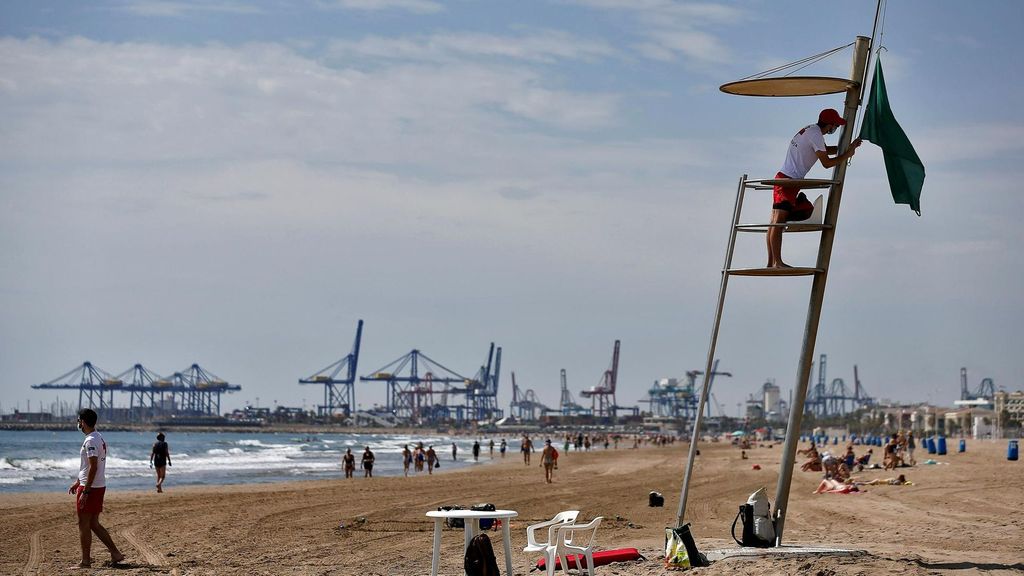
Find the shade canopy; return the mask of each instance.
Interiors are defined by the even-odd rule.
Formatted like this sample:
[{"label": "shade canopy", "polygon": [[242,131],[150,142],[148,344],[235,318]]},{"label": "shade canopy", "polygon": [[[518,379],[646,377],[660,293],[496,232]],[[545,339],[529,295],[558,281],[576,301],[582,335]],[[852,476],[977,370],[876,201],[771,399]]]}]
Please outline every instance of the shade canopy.
[{"label": "shade canopy", "polygon": [[848,79],[830,77],[808,76],[790,76],[783,77],[742,80],[725,84],[720,87],[721,91],[731,94],[749,96],[775,97],[798,96],[809,96],[829,94],[843,92],[860,84]]}]

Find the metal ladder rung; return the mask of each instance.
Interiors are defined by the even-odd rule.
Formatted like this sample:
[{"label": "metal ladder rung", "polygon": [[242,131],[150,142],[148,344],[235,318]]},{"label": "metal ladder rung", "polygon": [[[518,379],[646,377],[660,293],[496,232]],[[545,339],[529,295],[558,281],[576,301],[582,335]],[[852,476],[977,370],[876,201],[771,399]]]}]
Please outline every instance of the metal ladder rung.
[{"label": "metal ladder rung", "polygon": [[742,276],[775,276],[779,277],[792,276],[811,276],[820,273],[824,273],[823,269],[804,267],[790,267],[788,268],[738,268],[725,270],[729,275]]},{"label": "metal ladder rung", "polygon": [[785,232],[811,232],[820,231],[831,228],[831,225],[819,224],[782,223],[780,224],[742,224],[736,226],[736,230],[743,232],[756,232],[765,233],[769,228],[776,227],[785,227]]}]

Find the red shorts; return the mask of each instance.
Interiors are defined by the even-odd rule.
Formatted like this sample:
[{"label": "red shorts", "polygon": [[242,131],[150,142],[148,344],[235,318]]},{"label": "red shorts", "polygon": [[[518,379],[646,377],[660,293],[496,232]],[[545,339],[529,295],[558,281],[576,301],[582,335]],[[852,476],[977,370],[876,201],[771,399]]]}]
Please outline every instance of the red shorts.
[{"label": "red shorts", "polygon": [[[800,190],[798,187],[786,187],[777,185],[773,187],[773,209],[782,210],[788,213],[786,219],[788,221],[802,221],[807,219],[811,216],[814,206]],[[788,179],[789,177],[779,171],[776,175],[776,179]]]},{"label": "red shorts", "polygon": [[[787,187],[776,185],[773,188],[773,208],[783,210],[792,211],[796,205],[797,196],[800,190],[798,187]],[[775,177],[777,179],[789,179],[789,177],[782,172],[778,172]]]},{"label": "red shorts", "polygon": [[103,504],[105,491],[105,487],[96,488],[96,487],[91,488],[83,509],[81,501],[84,487],[79,485],[76,495],[76,509],[79,514],[87,513],[90,514],[100,514],[103,510]]}]

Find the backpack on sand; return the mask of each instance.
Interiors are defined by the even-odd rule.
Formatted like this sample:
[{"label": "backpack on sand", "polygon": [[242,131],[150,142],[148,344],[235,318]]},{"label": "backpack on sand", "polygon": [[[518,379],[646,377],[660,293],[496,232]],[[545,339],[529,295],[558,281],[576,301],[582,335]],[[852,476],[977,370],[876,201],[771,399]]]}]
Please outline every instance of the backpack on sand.
[{"label": "backpack on sand", "polygon": [[465,571],[467,576],[499,576],[498,568],[495,555],[488,535],[484,534],[477,534],[470,542],[465,554],[464,565]]},{"label": "backpack on sand", "polygon": [[[765,489],[762,488],[750,496],[747,502],[739,507],[739,511],[732,525],[732,536],[737,543],[745,547],[773,547],[775,538],[774,522],[771,518],[770,507]],[[736,524],[742,519],[742,530],[741,539],[736,538],[735,532]]]}]

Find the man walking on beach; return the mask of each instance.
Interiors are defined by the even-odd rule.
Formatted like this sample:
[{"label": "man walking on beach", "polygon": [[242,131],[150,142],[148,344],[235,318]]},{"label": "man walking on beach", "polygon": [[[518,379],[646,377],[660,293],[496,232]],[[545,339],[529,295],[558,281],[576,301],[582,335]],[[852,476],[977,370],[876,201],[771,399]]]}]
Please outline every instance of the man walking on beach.
[{"label": "man walking on beach", "polygon": [[80,451],[80,470],[77,479],[69,489],[69,494],[75,494],[82,559],[78,567],[91,567],[91,545],[93,532],[104,543],[111,555],[111,564],[117,564],[123,560],[124,556],[115,545],[106,529],[99,523],[99,516],[102,511],[105,491],[105,462],[107,454],[107,446],[104,439],[95,428],[98,417],[92,409],[82,409],[79,414],[77,426],[86,436]]},{"label": "man walking on beach", "polygon": [[[834,157],[828,155],[837,153],[837,147],[825,145],[824,135],[834,133],[837,128],[847,123],[834,108],[820,111],[818,122],[807,126],[800,130],[791,140],[782,169],[776,175],[776,179],[803,179],[816,162],[820,161],[824,168],[829,169],[852,157],[861,142],[860,138],[852,141],[845,152]],[[810,217],[813,206],[800,192],[800,188],[775,185],[773,193],[773,204],[770,223],[777,226],[770,226],[767,232],[768,268],[786,268],[791,267],[784,263],[781,256],[783,230],[785,222],[805,220]]]}]

